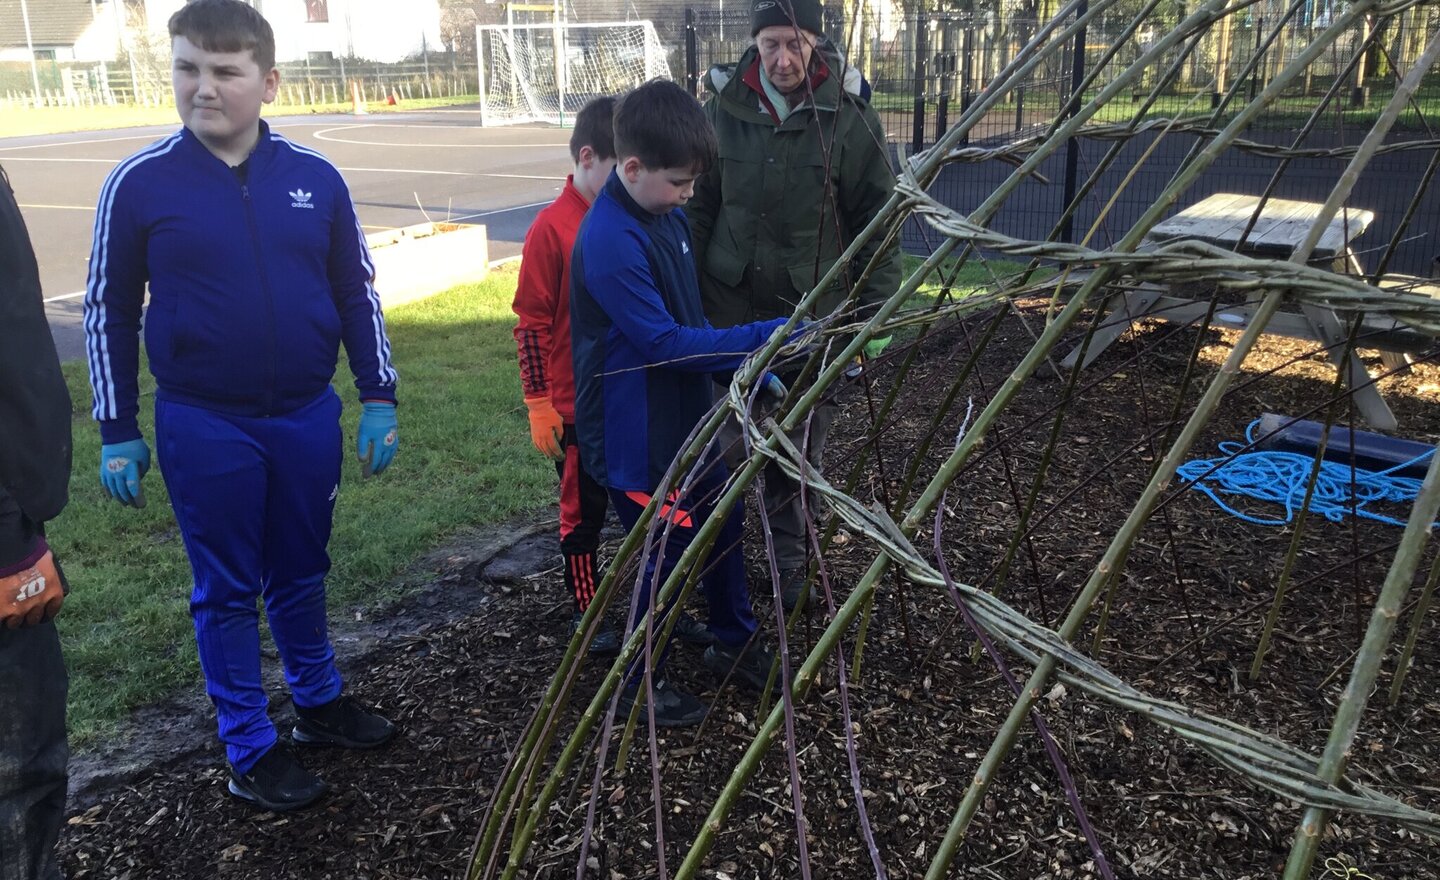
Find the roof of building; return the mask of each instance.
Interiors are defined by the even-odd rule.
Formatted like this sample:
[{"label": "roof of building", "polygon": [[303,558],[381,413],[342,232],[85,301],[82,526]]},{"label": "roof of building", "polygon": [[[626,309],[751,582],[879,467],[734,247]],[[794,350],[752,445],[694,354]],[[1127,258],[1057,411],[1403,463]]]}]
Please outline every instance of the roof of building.
[{"label": "roof of building", "polygon": [[[93,20],[91,0],[24,0],[29,17],[31,40],[36,47],[69,46],[75,44]],[[0,0],[0,47],[26,46],[26,33],[20,0]]]}]

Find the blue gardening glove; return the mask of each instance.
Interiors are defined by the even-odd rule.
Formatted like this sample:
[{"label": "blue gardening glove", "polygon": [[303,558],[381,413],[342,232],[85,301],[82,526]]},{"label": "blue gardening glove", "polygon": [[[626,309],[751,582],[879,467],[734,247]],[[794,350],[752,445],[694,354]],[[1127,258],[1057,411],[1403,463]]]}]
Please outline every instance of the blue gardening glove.
[{"label": "blue gardening glove", "polygon": [[386,402],[371,401],[363,403],[357,434],[357,455],[362,465],[362,476],[367,477],[380,473],[386,469],[393,459],[398,445],[398,426],[395,404]]},{"label": "blue gardening glove", "polygon": [[866,360],[872,360],[880,357],[893,340],[893,335],[888,335],[884,337],[873,338],[866,343],[863,348],[863,355]]},{"label": "blue gardening glove", "polygon": [[151,451],[142,438],[119,443],[102,445],[99,474],[102,485],[110,496],[124,505],[139,508],[146,506],[141,481],[151,466]]},{"label": "blue gardening glove", "polygon": [[782,403],[788,391],[781,379],[773,373],[766,372],[761,380],[761,398],[769,398],[768,403],[773,406]]}]

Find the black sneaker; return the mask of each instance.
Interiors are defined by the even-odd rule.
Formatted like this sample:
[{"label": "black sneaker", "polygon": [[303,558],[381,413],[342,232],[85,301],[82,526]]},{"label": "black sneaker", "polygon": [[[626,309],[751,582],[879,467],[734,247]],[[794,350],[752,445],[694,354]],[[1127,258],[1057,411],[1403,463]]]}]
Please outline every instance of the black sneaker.
[{"label": "black sneaker", "polygon": [[328,785],[299,762],[289,745],[277,742],[243,775],[232,769],[228,785],[230,795],[269,811],[284,812],[302,809],[316,802],[328,792]]},{"label": "black sneaker", "polygon": [[[717,643],[705,650],[702,661],[722,682],[727,677],[749,690],[756,692],[762,692],[768,679],[774,656],[770,650],[757,642],[746,649],[741,646],[728,646]],[[771,694],[778,696],[783,692],[778,673]]]},{"label": "black sneaker", "polygon": [[[621,645],[619,636],[615,629],[602,619],[600,626],[591,641],[587,652],[593,656],[613,656],[619,653]],[[584,614],[578,611],[573,614],[571,624],[571,631],[572,635],[579,630]]]},{"label": "black sneaker", "polygon": [[[671,686],[667,680],[656,678],[652,685],[655,699],[654,714],[656,727],[670,728],[691,727],[699,724],[707,715],[707,705],[694,696]],[[643,680],[622,691],[617,708],[617,719],[624,719],[629,713],[643,686]],[[644,724],[647,716],[641,715],[639,723]]]},{"label": "black sneaker", "polygon": [[372,749],[383,745],[392,739],[396,732],[395,725],[380,715],[366,709],[348,695],[343,695],[319,707],[307,708],[296,705],[297,722],[291,734],[297,743],[315,746],[334,746],[351,749]]},{"label": "black sneaker", "polygon": [[709,629],[707,625],[682,611],[675,622],[672,632],[672,637],[683,643],[704,647],[715,644],[716,640],[714,635]]},{"label": "black sneaker", "polygon": [[813,587],[807,587],[807,579],[808,569],[804,567],[780,569],[781,599],[783,609],[787,612],[793,612],[799,604],[802,596],[806,595],[805,606],[806,611],[815,609],[818,605],[819,595]]}]

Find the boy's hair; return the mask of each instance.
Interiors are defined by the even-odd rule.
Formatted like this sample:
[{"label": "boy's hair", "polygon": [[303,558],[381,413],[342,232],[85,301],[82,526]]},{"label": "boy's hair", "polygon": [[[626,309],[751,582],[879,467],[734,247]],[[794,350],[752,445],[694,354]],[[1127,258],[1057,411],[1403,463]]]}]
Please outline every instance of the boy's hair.
[{"label": "boy's hair", "polygon": [[573,161],[578,164],[580,160],[580,150],[589,145],[600,160],[608,160],[616,156],[613,120],[616,99],[609,96],[602,96],[589,101],[575,116],[573,129],[569,142],[569,146]]},{"label": "boy's hair", "polygon": [[257,10],[240,0],[190,0],[171,16],[167,25],[171,39],[182,36],[207,52],[250,52],[264,75],[275,67],[275,38],[271,26]]},{"label": "boy's hair", "polygon": [[677,83],[656,78],[636,88],[620,98],[614,112],[614,138],[617,158],[624,160],[634,155],[647,169],[677,168],[692,169],[704,174],[714,163],[718,152],[716,135],[698,102]]}]

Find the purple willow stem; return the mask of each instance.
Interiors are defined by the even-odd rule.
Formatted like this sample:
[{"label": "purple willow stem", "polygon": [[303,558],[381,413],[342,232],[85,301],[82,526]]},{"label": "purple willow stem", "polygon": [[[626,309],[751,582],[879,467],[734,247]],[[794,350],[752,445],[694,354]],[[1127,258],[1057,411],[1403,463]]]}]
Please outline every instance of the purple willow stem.
[{"label": "purple willow stem", "polygon": [[[1093,827],[1081,801],[1078,789],[1055,739],[1038,710],[1032,709],[1030,714],[1061,783],[1081,831],[1089,846],[1101,876],[1107,880],[1115,880],[1115,876],[1105,856]],[[1006,682],[1017,697],[1022,693],[1022,687],[987,633],[975,619],[963,600],[950,573],[942,548],[943,521],[948,493],[948,489],[942,494],[936,509],[933,536],[937,569],[966,623],[976,635]],[[964,435],[966,427],[962,426],[960,437]],[[967,414],[965,425],[970,421]]]},{"label": "purple willow stem", "polygon": [[[837,688],[840,696],[850,778],[862,835],[878,880],[888,880],[888,876],[877,844],[865,802],[858,758],[858,744],[855,739],[849,693],[848,668],[842,641],[837,641],[835,649],[838,674]],[[799,496],[801,510],[811,548],[817,562],[817,572],[829,615],[834,618],[836,607],[828,575],[828,567],[821,553],[816,522],[809,509],[807,486],[802,476],[808,463],[811,420],[807,417],[801,448],[801,468],[802,478],[799,482]]]},{"label": "purple willow stem", "polygon": [[[584,880],[590,848],[592,843],[601,787],[619,699],[627,683],[629,676],[628,671],[610,699],[600,735],[600,743],[581,843],[576,874],[577,880]],[[646,539],[641,549],[635,586],[632,590],[626,622],[622,631],[625,639],[629,637],[638,608],[638,602],[643,581],[646,561],[654,544],[655,531],[661,519],[657,515],[647,525]],[[653,627],[647,630],[645,659],[646,663],[647,694],[653,695],[649,686],[649,671],[652,648],[650,636]],[[654,749],[653,698],[647,703],[647,716],[652,743],[652,774],[655,766]],[[670,464],[659,488],[664,489],[676,478],[679,457]],[[657,780],[652,780],[652,794],[658,810],[661,799]],[[657,825],[658,840],[663,867],[663,826]],[[674,520],[667,520],[661,546],[668,539]],[[708,455],[716,440],[712,437],[701,454],[701,462]],[[653,621],[655,606],[653,592],[657,586],[652,579],[651,613],[648,619]],[[693,442],[699,430],[698,424],[686,441],[686,448]],[[578,662],[571,678],[578,673]],[[614,560],[611,565],[618,564],[621,560]]]},{"label": "purple willow stem", "polygon": [[[798,742],[796,737],[793,696],[780,577],[764,491],[764,470],[756,474],[757,492],[761,500],[758,505],[773,593],[781,667],[782,696],[786,736],[786,753],[795,821],[800,872],[803,880],[811,880],[811,873],[804,805],[798,761]],[[744,415],[747,421],[751,418],[762,383],[758,383],[751,390]],[[741,432],[747,457],[754,454],[753,445],[742,424]]]}]

